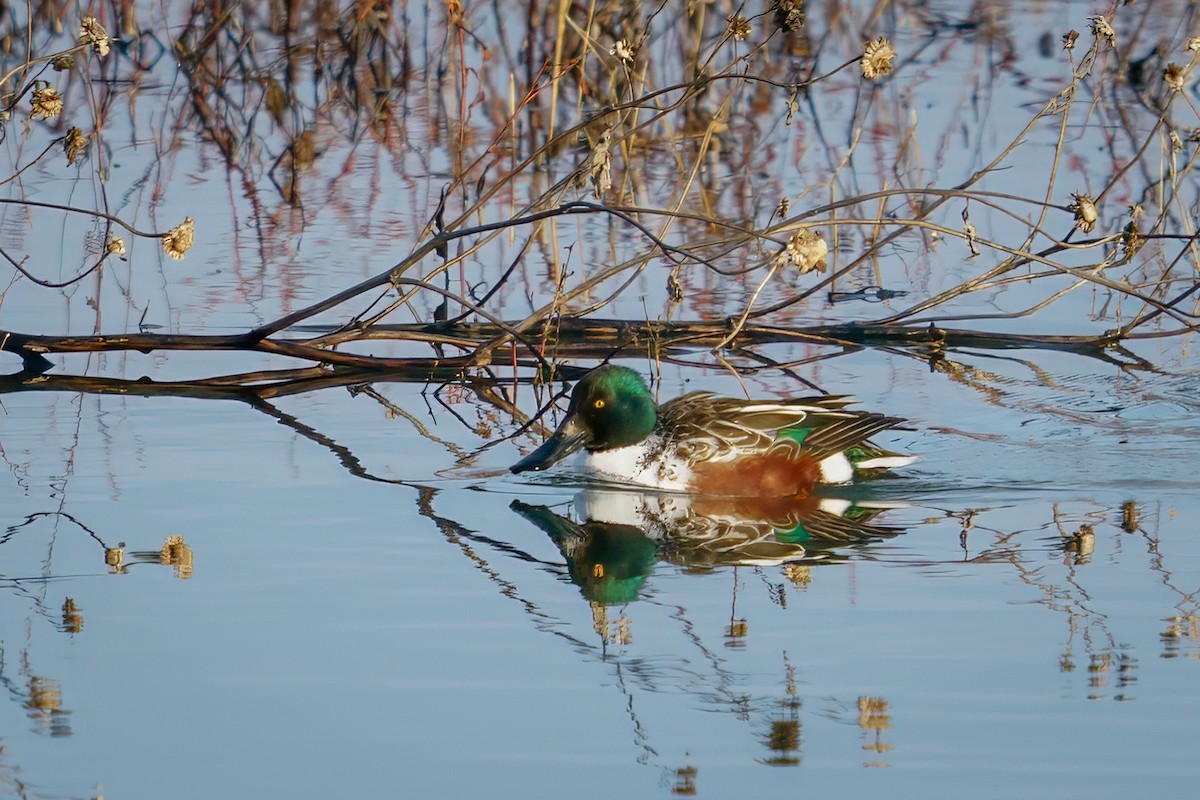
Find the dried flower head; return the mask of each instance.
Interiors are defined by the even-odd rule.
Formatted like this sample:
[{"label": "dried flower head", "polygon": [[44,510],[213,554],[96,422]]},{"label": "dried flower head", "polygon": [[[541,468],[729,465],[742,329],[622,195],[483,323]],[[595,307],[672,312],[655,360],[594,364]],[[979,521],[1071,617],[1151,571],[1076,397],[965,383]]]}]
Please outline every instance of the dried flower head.
[{"label": "dried flower head", "polygon": [[122,256],[126,255],[126,245],[123,238],[119,236],[113,236],[108,241],[105,248],[107,253],[118,256]]},{"label": "dried flower head", "polygon": [[794,718],[786,719],[771,720],[769,731],[763,738],[764,745],[778,755],[766,760],[766,763],[779,766],[794,765],[800,761],[794,756],[801,748],[800,720]]},{"label": "dried flower head", "polygon": [[106,31],[94,17],[89,16],[82,19],[79,40],[79,44],[90,44],[95,52],[102,58],[109,53],[111,39]]},{"label": "dried flower head", "polygon": [[785,120],[785,124],[790,125],[799,108],[798,100],[799,96],[799,84],[792,84],[789,88],[788,94],[786,99],[787,113]]},{"label": "dried flower head", "polygon": [[174,567],[175,578],[187,579],[192,577],[194,569],[194,558],[192,550],[181,535],[169,535],[165,540],[159,555],[159,563]]},{"label": "dried flower head", "polygon": [[1079,34],[1076,30],[1072,29],[1062,36],[1063,45],[1064,49],[1071,50],[1074,48]]},{"label": "dried flower head", "polygon": [[610,50],[610,54],[619,60],[618,61],[627,66],[632,66],[634,61],[635,48],[627,39],[621,38]]},{"label": "dried flower head", "polygon": [[185,217],[184,221],[178,226],[167,232],[162,239],[164,251],[173,259],[182,260],[194,242],[194,220],[189,217]]},{"label": "dried flower head", "polygon": [[88,141],[81,131],[78,127],[71,127],[64,138],[64,149],[68,159],[68,165],[74,165],[87,147]]},{"label": "dried flower head", "polygon": [[1145,241],[1145,237],[1141,233],[1140,228],[1135,215],[1124,229],[1121,238],[1124,254],[1126,260],[1132,259],[1142,247]]},{"label": "dried flower head", "polygon": [[892,719],[888,713],[889,705],[887,700],[881,697],[861,696],[858,699],[859,718],[858,723],[861,728],[871,730],[885,730],[891,727]]},{"label": "dried flower head", "polygon": [[61,95],[52,87],[47,84],[35,89],[32,94],[31,101],[32,110],[31,119],[49,119],[57,116],[62,112],[64,105]]},{"label": "dried flower head", "polygon": [[1200,51],[1200,36],[1196,36],[1188,39],[1186,43],[1186,51],[1193,52]]},{"label": "dried flower head", "polygon": [[1075,193],[1071,196],[1076,201],[1067,208],[1074,214],[1076,227],[1083,233],[1090,233],[1095,227],[1098,220],[1098,211],[1093,200],[1082,193]]},{"label": "dried flower head", "polygon": [[969,220],[965,220],[964,229],[964,234],[967,239],[968,246],[972,256],[979,256],[981,253],[977,243],[977,230],[973,223]]},{"label": "dried flower head", "polygon": [[105,549],[104,558],[105,563],[115,573],[122,571],[124,559],[124,543],[120,543],[118,546]]},{"label": "dried flower head", "polygon": [[[1081,557],[1086,557],[1093,554],[1095,547],[1095,536],[1094,529],[1091,525],[1083,524],[1078,531],[1071,535],[1065,543],[1067,551],[1075,553]],[[1107,666],[1103,669],[1107,670]]]},{"label": "dried flower head", "polygon": [[1090,18],[1090,29],[1095,37],[1104,41],[1111,47],[1116,47],[1115,36],[1115,32],[1108,17],[1102,15],[1098,15]]},{"label": "dried flower head", "polygon": [[597,198],[601,198],[612,186],[611,171],[611,143],[613,130],[611,127],[605,129],[592,147],[587,168],[588,178],[592,181],[594,193]]},{"label": "dried flower head", "polygon": [[[31,675],[29,679],[29,694],[26,704],[31,711],[40,712],[53,712],[62,709],[62,696],[60,682],[47,676]],[[36,715],[35,718],[42,718],[42,715]]]},{"label": "dried flower head", "polygon": [[825,271],[827,264],[828,245],[820,235],[810,229],[804,229],[799,231],[790,238],[782,254],[795,265],[799,268],[800,275],[816,270]]},{"label": "dried flower head", "polygon": [[1184,79],[1186,72],[1185,67],[1175,63],[1169,63],[1163,73],[1163,79],[1170,88],[1175,91],[1182,91],[1184,87]]},{"label": "dried flower head", "polygon": [[885,37],[879,37],[868,44],[861,59],[860,66],[864,78],[873,80],[887,75],[892,72],[892,61],[895,56],[894,48]]},{"label": "dried flower head", "polygon": [[803,590],[807,588],[811,581],[811,566],[805,565],[790,563],[784,566],[784,575],[792,584],[795,588]]},{"label": "dried flower head", "polygon": [[56,71],[65,71],[73,69],[75,65],[75,61],[73,57],[68,55],[61,55],[52,59],[50,62],[51,67]]},{"label": "dried flower head", "polygon": [[804,4],[802,0],[774,0],[771,7],[776,24],[780,29],[786,32],[798,30],[803,27],[805,20]]},{"label": "dried flower head", "polygon": [[682,286],[675,271],[668,274],[667,287],[668,296],[671,302],[676,303],[681,302],[684,298],[684,291]]},{"label": "dried flower head", "polygon": [[728,18],[728,31],[732,37],[739,41],[744,41],[751,35],[752,29],[749,21],[738,13]]},{"label": "dried flower head", "polygon": [[1173,154],[1174,153],[1179,153],[1183,151],[1184,147],[1183,143],[1177,132],[1173,130],[1170,130],[1168,136]]},{"label": "dried flower head", "polygon": [[82,615],[82,610],[75,602],[72,597],[65,598],[62,610],[62,631],[70,633],[78,633],[84,628],[84,621]]}]

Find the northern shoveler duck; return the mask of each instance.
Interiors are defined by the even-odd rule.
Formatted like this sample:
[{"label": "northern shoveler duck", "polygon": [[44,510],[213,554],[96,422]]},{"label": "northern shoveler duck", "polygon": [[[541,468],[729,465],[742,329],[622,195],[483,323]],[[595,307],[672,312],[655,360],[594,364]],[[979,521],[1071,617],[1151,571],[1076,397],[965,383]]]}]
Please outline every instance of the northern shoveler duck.
[{"label": "northern shoveler duck", "polygon": [[887,452],[866,439],[903,421],[883,414],[845,410],[851,400],[837,395],[775,401],[734,399],[703,392],[690,393],[657,406],[639,373],[626,367],[608,364],[592,370],[575,386],[565,419],[545,443],[510,468],[513,473],[543,470],[582,448],[586,451],[584,467],[593,476],[623,484],[706,495],[754,497],[804,497],[818,484],[845,484],[859,475],[879,472],[907,465],[917,457]]}]

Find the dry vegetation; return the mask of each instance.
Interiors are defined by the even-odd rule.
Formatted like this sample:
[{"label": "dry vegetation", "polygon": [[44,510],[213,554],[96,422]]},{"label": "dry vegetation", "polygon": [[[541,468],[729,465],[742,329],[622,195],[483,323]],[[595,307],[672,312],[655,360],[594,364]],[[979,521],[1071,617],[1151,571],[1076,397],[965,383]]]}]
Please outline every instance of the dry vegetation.
[{"label": "dry vegetation", "polygon": [[[499,366],[555,368],[565,359],[635,355],[666,359],[707,347],[735,370],[784,366],[762,354],[766,342],[807,342],[833,353],[886,343],[936,362],[956,346],[1062,348],[1133,366],[1152,366],[1124,348],[1132,340],[1189,333],[1197,323],[1196,182],[1191,178],[1200,143],[1195,77],[1200,48],[1193,4],[1161,1],[1125,6],[1037,40],[1058,81],[1019,75],[1015,50],[1032,37],[1002,3],[977,3],[966,20],[940,17],[920,3],[844,4],[788,2],[408,4],[379,0],[334,7],[321,2],[197,4],[174,20],[142,21],[128,2],[96,3],[79,18],[73,6],[8,7],[2,21],[6,232],[24,225],[28,235],[0,239],[12,286],[30,281],[49,292],[103,277],[118,258],[134,273],[166,255],[182,260],[217,220],[169,219],[157,230],[141,230],[123,217],[108,188],[117,132],[129,129],[159,157],[137,188],[151,218],[161,196],[187,192],[169,165],[196,137],[206,160],[217,155],[249,207],[262,258],[286,264],[290,246],[316,214],[370,215],[373,203],[309,178],[322,165],[328,176],[382,152],[404,167],[379,168],[378,192],[402,190],[411,174],[438,175],[436,199],[412,210],[425,224],[401,235],[407,255],[368,278],[252,329],[224,335],[96,326],[95,336],[52,336],[0,329],[0,347],[23,358],[23,381],[52,367],[47,354],[115,350],[248,350],[298,358],[308,366],[189,381],[186,390],[201,395],[251,387],[260,396],[379,376],[473,377]],[[940,158],[917,147],[920,110],[911,105],[921,81],[964,57],[992,59],[995,85],[973,87],[974,102],[1003,82],[1020,84],[1032,101],[1015,137],[974,147],[977,163],[962,175],[928,166]],[[33,175],[65,172],[81,187],[65,201],[45,201]],[[84,241],[76,270],[40,244],[57,236]],[[1104,143],[1079,183],[1077,142]],[[1003,296],[1013,286],[1020,300],[991,309],[971,298]],[[143,108],[165,98],[167,110],[148,131]],[[1082,293],[1093,297],[1091,316],[1063,302]],[[102,390],[103,379],[55,376],[62,380]],[[943,121],[972,111],[961,105],[928,116]],[[1076,333],[1061,335],[1063,315],[1079,315]],[[812,309],[826,301],[842,315],[831,321]],[[1056,143],[1049,154],[1025,144],[1034,139]],[[161,253],[132,244],[157,238]],[[948,122],[943,142],[962,134]],[[1059,335],[1039,335],[1048,318]]]}]

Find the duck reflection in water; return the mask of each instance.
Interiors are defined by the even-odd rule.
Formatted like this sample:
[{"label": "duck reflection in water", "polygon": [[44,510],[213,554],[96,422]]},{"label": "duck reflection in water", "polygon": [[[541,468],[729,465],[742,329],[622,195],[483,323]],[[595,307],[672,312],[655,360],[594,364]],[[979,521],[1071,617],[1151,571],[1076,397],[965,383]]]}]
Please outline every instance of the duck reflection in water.
[{"label": "duck reflection in water", "polygon": [[771,500],[748,498],[726,498],[619,491],[586,490],[576,496],[567,515],[552,508],[513,500],[511,508],[550,536],[566,560],[571,579],[589,600],[603,604],[622,604],[634,601],[659,560],[690,569],[736,566],[768,566],[836,560],[839,549],[886,539],[902,533],[901,528],[873,523],[873,518],[896,504],[872,504],[831,497],[782,498]]}]

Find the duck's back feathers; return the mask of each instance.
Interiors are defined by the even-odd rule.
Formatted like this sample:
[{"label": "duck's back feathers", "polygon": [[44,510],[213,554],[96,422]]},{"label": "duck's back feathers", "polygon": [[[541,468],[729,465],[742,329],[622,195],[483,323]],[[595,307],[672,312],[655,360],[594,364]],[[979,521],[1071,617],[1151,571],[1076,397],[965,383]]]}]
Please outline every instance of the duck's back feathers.
[{"label": "duck's back feathers", "polygon": [[776,402],[748,400],[716,396],[708,392],[694,392],[666,402],[659,407],[658,428],[664,439],[677,444],[680,457],[694,462],[726,460],[745,455],[765,452],[775,444],[779,431],[796,428],[823,427],[849,414],[840,410],[851,401],[845,397],[835,396],[789,400]]},{"label": "duck's back feathers", "polygon": [[812,457],[820,459],[858,447],[883,452],[865,443],[870,436],[903,423],[902,419],[877,413],[865,412],[845,412],[844,416],[830,418],[827,423],[814,426],[804,424],[781,432],[776,445],[793,442]]},{"label": "duck's back feathers", "polygon": [[879,456],[892,455],[865,443],[870,436],[903,423],[901,419],[881,414],[844,410],[854,400],[844,396],[822,396],[772,402],[719,397],[707,392],[693,392],[663,404],[659,409],[658,427],[666,441],[675,442],[679,457],[694,462],[730,460],[782,447],[797,450],[817,460],[858,447]]}]

